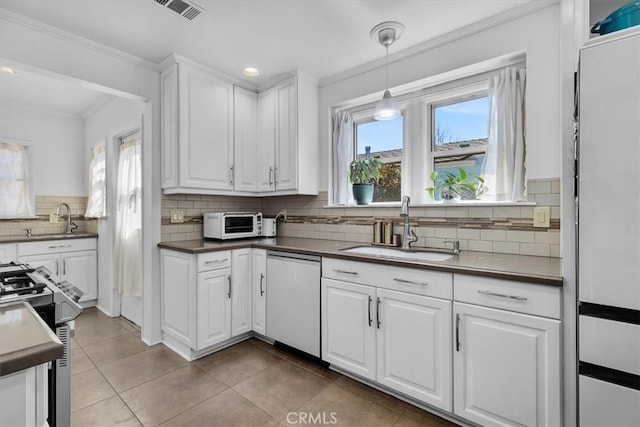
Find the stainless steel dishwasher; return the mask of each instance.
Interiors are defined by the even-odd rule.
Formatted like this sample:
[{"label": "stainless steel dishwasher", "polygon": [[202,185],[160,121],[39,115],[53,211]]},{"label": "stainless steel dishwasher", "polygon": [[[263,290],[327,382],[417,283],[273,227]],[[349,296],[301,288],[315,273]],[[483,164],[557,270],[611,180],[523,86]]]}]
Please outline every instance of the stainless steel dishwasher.
[{"label": "stainless steel dishwasher", "polygon": [[320,257],[282,252],[267,251],[267,269],[266,294],[267,314],[266,328],[267,336],[277,341],[320,358]]}]

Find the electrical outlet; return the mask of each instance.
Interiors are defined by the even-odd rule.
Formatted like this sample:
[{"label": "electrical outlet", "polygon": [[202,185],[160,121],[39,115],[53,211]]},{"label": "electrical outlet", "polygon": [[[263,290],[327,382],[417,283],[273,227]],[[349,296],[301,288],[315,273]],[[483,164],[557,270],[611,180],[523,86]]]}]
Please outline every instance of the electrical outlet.
[{"label": "electrical outlet", "polygon": [[59,216],[56,214],[49,214],[49,222],[50,224],[54,224],[58,223],[59,219]]},{"label": "electrical outlet", "polygon": [[535,207],[533,215],[533,227],[550,228],[550,207]]},{"label": "electrical outlet", "polygon": [[173,223],[183,223],[184,221],[184,210],[182,209],[172,209],[171,211],[171,215],[170,222]]}]

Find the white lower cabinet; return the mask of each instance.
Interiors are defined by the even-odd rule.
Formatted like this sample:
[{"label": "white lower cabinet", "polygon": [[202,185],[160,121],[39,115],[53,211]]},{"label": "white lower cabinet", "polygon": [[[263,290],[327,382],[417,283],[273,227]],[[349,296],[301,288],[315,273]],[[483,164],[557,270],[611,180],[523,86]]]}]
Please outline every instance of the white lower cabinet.
[{"label": "white lower cabinet", "polygon": [[261,335],[266,335],[266,250],[262,249],[252,249],[252,278],[251,276],[253,314],[252,319],[252,330]]},{"label": "white lower cabinet", "polygon": [[484,426],[554,426],[561,425],[560,397],[560,320],[551,319],[462,303],[454,302],[453,306],[456,329],[454,340],[454,414]]},{"label": "white lower cabinet", "polygon": [[322,319],[323,359],[335,366],[386,386],[406,395],[444,410],[451,410],[451,301],[323,278],[322,283]]},{"label": "white lower cabinet", "polygon": [[161,289],[162,309],[161,322],[164,342],[188,360],[193,360],[217,345],[251,331],[252,324],[251,273],[252,250],[249,248],[230,251],[211,252],[193,255],[165,249],[161,249]]},{"label": "white lower cabinet", "polygon": [[231,269],[224,269],[198,273],[196,299],[196,344],[195,349],[200,350],[219,343],[231,338],[231,315],[232,311],[231,288]]},{"label": "white lower cabinet", "polygon": [[78,288],[83,292],[80,302],[97,300],[97,242],[93,237],[86,239],[76,239],[29,242],[22,242],[17,244],[17,261],[28,263],[33,267],[45,266],[51,273],[53,281],[67,281]]},{"label": "white lower cabinet", "polygon": [[48,364],[46,363],[0,377],[0,427],[27,426],[47,426],[48,402]]}]

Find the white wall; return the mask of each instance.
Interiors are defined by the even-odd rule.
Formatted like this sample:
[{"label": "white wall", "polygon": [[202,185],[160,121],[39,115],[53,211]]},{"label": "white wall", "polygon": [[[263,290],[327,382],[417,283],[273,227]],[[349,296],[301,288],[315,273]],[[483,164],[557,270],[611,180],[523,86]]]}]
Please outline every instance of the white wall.
[{"label": "white wall", "polygon": [[87,179],[85,172],[83,132],[83,117],[52,111],[40,110],[27,106],[3,103],[0,109],[0,136],[10,141],[16,139],[20,142],[28,142],[31,162],[30,167],[33,177],[34,195],[68,196],[86,196]]},{"label": "white wall", "polygon": [[101,237],[98,241],[98,267],[99,275],[98,298],[97,306],[108,315],[115,316],[120,314],[119,300],[114,286],[113,263],[113,249],[115,222],[113,212],[115,197],[117,160],[116,151],[117,137],[123,133],[136,128],[140,125],[140,119],[145,107],[144,103],[123,98],[116,97],[84,120],[84,149],[87,165],[91,159],[91,148],[99,143],[106,143],[107,165],[107,217],[98,220],[98,233]]},{"label": "white wall", "polygon": [[43,73],[70,81],[80,82],[88,87],[98,87],[113,94],[118,94],[145,102],[143,140],[143,219],[143,314],[142,337],[147,343],[153,344],[160,341],[159,251],[157,247],[160,237],[161,190],[160,185],[160,87],[158,70],[149,64],[101,45],[29,19],[6,13],[0,16],[0,53],[3,64],[17,68],[29,66],[31,71]]},{"label": "white wall", "polygon": [[[526,101],[527,115],[527,174],[529,179],[556,178],[561,176],[561,134],[560,111],[561,105],[560,34],[560,4],[555,5],[478,33],[391,63],[389,70],[389,84],[391,88],[504,55],[520,51],[527,51],[527,97]],[[320,87],[320,137],[321,169],[320,186],[322,190],[328,190],[328,156],[330,144],[329,117],[331,107],[349,100],[377,92],[382,96],[385,81],[384,68],[379,68]],[[402,38],[390,50],[402,49]],[[381,48],[380,56],[385,54]]]}]

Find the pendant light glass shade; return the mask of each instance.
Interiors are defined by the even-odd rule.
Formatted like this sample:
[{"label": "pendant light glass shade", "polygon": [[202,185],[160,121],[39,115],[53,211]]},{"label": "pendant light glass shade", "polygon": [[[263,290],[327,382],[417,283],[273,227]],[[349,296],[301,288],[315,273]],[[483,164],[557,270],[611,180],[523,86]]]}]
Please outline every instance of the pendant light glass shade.
[{"label": "pendant light glass shade", "polygon": [[373,39],[380,44],[385,47],[386,52],[385,71],[386,81],[383,99],[377,103],[374,113],[374,119],[380,121],[387,121],[396,119],[401,116],[401,111],[397,102],[392,98],[389,90],[388,77],[388,47],[398,39],[404,30],[404,26],[398,22],[392,21],[387,21],[377,25],[372,29],[370,34]]},{"label": "pendant light glass shade", "polygon": [[397,102],[391,96],[389,90],[386,90],[384,94],[383,99],[377,103],[374,114],[374,119],[378,121],[393,120],[401,116],[401,111],[399,106]]}]

